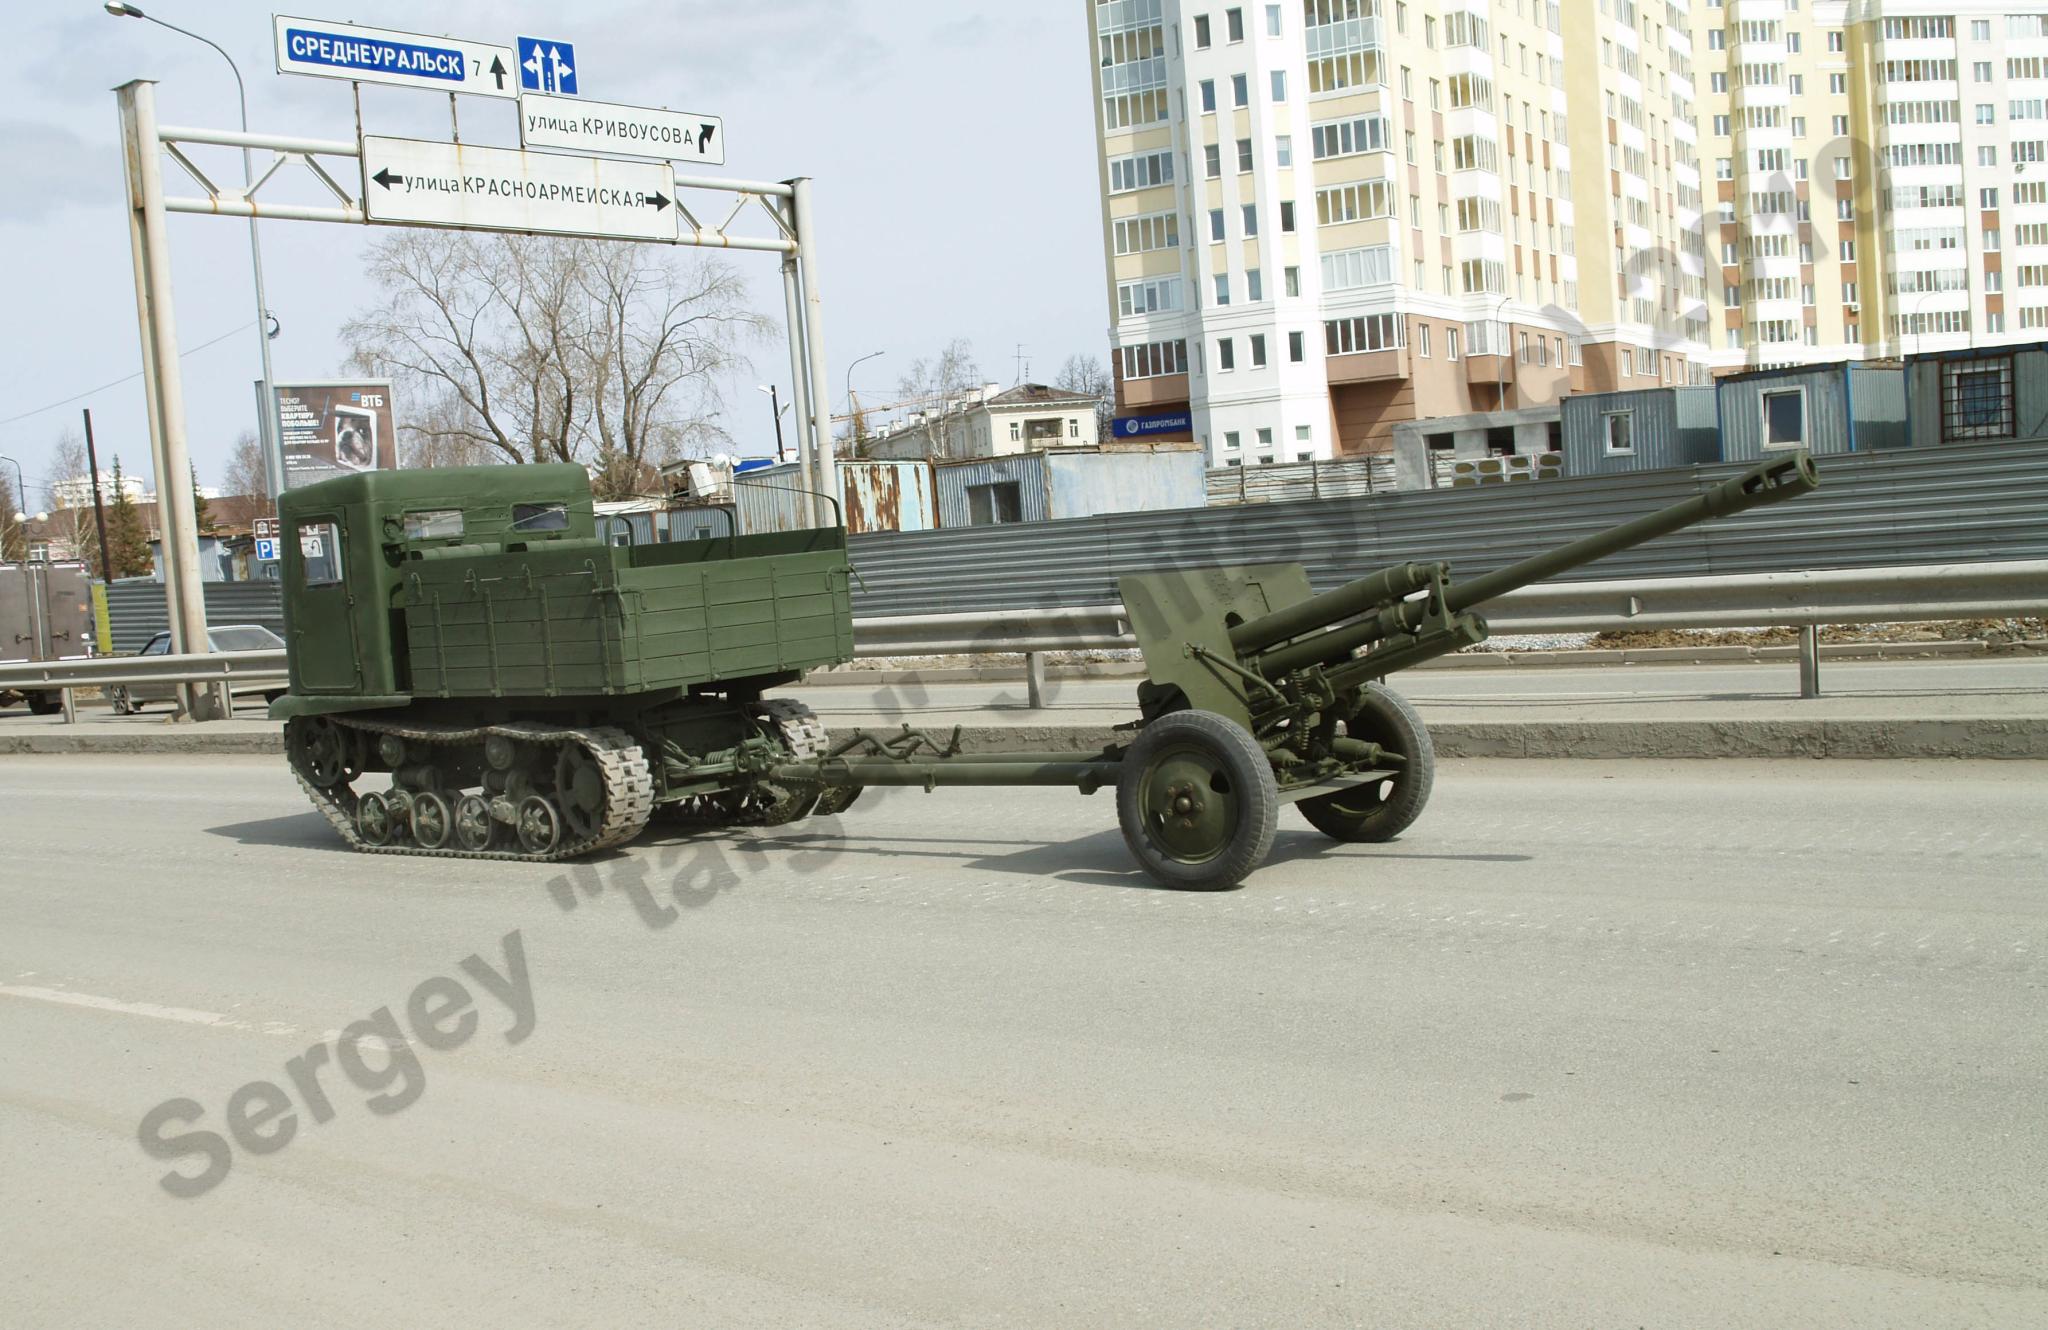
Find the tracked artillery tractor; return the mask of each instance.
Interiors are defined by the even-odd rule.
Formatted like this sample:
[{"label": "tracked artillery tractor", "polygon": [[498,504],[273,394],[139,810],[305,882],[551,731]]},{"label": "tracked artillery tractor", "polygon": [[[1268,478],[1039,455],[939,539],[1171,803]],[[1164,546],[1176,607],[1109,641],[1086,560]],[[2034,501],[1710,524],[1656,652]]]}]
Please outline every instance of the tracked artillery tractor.
[{"label": "tracked artillery tractor", "polygon": [[1384,842],[1422,813],[1434,778],[1433,746],[1419,715],[1382,681],[1397,671],[1484,640],[1480,605],[1515,589],[1698,522],[1798,496],[1818,483],[1805,453],[1773,459],[1688,501],[1469,581],[1453,582],[1444,563],[1401,563],[1316,595],[1300,565],[1280,564],[1132,573],[1120,591],[1148,670],[1127,739],[1092,753],[959,753],[959,735],[852,733],[833,740],[802,703],[767,694],[854,654],[844,527],[666,543],[619,543],[598,527],[584,471],[568,465],[368,473],[290,491],[281,504],[291,692],[276,702],[292,771],[341,836],[359,850],[553,862],[628,843],[656,816],[689,826],[775,825],[846,810],[866,786],[1043,785],[1115,790],[1119,825],[1134,857],[1159,882],[1195,890],[1231,887],[1266,858],[1283,804],[1337,841]]}]

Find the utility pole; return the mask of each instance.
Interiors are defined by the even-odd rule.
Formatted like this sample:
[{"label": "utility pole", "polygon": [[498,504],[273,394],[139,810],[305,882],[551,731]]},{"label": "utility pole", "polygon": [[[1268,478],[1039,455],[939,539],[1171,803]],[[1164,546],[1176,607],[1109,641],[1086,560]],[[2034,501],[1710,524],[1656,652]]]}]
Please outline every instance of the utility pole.
[{"label": "utility pole", "polygon": [[[203,591],[197,560],[196,515],[187,442],[161,170],[161,150],[154,104],[154,80],[135,80],[118,87],[132,260],[135,274],[144,382],[157,487],[171,647],[178,655],[208,652]],[[188,683],[176,687],[184,714],[197,721],[223,718],[219,700],[208,686]]]},{"label": "utility pole", "polygon": [[109,547],[103,498],[100,484],[92,419],[90,409],[86,408],[82,410],[89,471],[92,482],[93,500],[100,553],[100,576],[102,581],[111,581]]}]

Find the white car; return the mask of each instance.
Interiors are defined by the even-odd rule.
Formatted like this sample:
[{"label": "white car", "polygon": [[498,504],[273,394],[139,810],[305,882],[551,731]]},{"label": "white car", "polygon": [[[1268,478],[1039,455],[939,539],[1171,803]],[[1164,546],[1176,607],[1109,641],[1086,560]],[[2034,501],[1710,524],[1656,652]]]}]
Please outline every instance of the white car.
[{"label": "white car", "polygon": [[[217,654],[282,650],[287,644],[275,633],[259,624],[211,626],[207,631],[211,651]],[[177,685],[166,682],[117,685],[108,690],[110,703],[117,714],[134,714],[151,702],[175,702]],[[232,686],[235,696],[260,696],[267,702],[283,695],[286,689],[274,682]],[[138,655],[145,656],[168,654],[170,647],[170,634],[166,631],[154,635]]]}]

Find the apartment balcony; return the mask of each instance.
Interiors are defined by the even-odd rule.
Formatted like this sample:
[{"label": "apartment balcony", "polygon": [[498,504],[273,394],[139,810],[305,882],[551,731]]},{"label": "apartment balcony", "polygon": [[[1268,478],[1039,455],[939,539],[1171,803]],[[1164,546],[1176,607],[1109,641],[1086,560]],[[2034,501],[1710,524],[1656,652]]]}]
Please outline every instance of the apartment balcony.
[{"label": "apartment balcony", "polygon": [[1325,361],[1327,382],[1335,385],[1406,379],[1409,375],[1408,347],[1396,347],[1382,350],[1328,356]]},{"label": "apartment balcony", "polygon": [[1185,373],[1135,379],[1124,379],[1121,384],[1121,401],[1125,408],[1133,412],[1164,404],[1179,404],[1189,402],[1189,376]]}]

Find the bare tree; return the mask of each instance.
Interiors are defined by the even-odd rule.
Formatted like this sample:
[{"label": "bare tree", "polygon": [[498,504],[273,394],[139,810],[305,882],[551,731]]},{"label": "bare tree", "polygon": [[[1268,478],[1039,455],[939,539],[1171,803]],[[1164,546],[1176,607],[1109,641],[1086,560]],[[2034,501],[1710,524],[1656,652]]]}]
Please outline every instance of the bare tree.
[{"label": "bare tree", "polygon": [[921,413],[914,432],[925,439],[927,452],[933,456],[945,456],[949,416],[962,409],[969,394],[985,383],[968,340],[954,337],[936,356],[914,360],[899,380],[899,394],[906,403],[915,403]]},{"label": "bare tree", "polygon": [[85,562],[97,577],[100,573],[101,563],[93,505],[93,477],[81,433],[67,426],[54,445],[45,475],[45,491],[49,497],[49,515],[45,529],[54,547],[62,547],[68,556]]},{"label": "bare tree", "polygon": [[9,467],[4,474],[0,474],[0,561],[19,562],[26,557],[26,527],[16,520],[16,513],[26,508],[21,498],[14,493],[15,487],[12,471]]},{"label": "bare tree", "polygon": [[1085,353],[1077,353],[1067,357],[1053,386],[1094,398],[1098,442],[1110,440],[1114,416],[1114,386],[1112,377],[1099,359]]},{"label": "bare tree", "polygon": [[274,516],[274,506],[269,497],[267,459],[256,431],[245,430],[235,440],[223,473],[223,491],[225,495],[247,497],[256,501],[254,513],[261,516]]},{"label": "bare tree", "polygon": [[643,488],[646,472],[717,429],[709,423],[719,403],[718,376],[745,363],[741,347],[764,332],[767,322],[746,309],[744,283],[725,261],[586,240],[421,232],[399,234],[371,246],[368,268],[384,295],[379,306],[344,325],[354,364],[404,382],[408,399],[426,405],[427,428],[410,430],[415,448],[430,456],[515,462],[571,461],[592,467],[600,496]]}]

